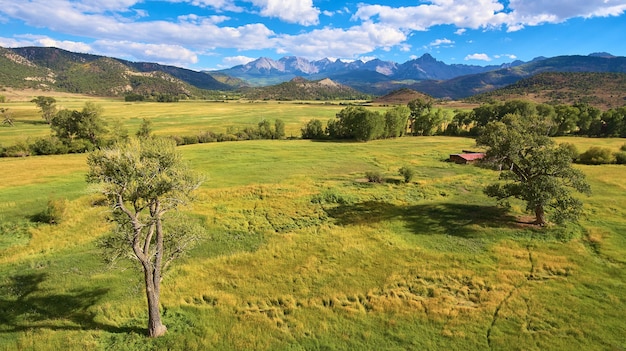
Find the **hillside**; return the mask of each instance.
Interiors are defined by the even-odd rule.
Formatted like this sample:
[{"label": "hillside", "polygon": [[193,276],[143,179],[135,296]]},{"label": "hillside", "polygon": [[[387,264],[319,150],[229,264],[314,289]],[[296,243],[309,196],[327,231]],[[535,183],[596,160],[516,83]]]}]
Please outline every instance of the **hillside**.
[{"label": "hillside", "polygon": [[301,77],[297,77],[289,81],[277,85],[246,90],[243,95],[248,99],[259,100],[350,100],[367,99],[371,97],[347,86],[339,84],[328,78],[316,81],[310,81]]},{"label": "hillside", "polygon": [[380,104],[397,105],[405,105],[412,101],[416,99],[424,99],[429,100],[433,98],[423,93],[421,93],[407,88],[403,88],[398,90],[393,91],[381,97],[374,99],[374,103]]},{"label": "hillside", "polygon": [[569,72],[545,72],[519,81],[503,88],[473,96],[467,101],[478,102],[483,102],[494,100],[524,99],[533,101],[565,104],[584,103],[603,109],[620,107],[626,105],[626,73]]},{"label": "hillside", "polygon": [[523,79],[545,72],[594,72],[617,73],[626,73],[626,57],[602,56],[591,55],[587,56],[561,56],[550,58],[542,58],[517,66],[477,74],[467,75],[444,81],[423,81],[408,85],[412,89],[423,92],[438,98],[460,99],[501,88],[515,83]]},{"label": "hillside", "polygon": [[208,74],[171,66],[166,66],[153,63],[139,63],[95,55],[75,53],[55,48],[33,47],[6,49],[0,47],[0,85],[15,88],[32,88],[104,96],[119,96],[127,93],[146,94],[165,94],[195,96],[204,94],[200,89],[223,90],[232,90],[231,86],[218,81]]}]

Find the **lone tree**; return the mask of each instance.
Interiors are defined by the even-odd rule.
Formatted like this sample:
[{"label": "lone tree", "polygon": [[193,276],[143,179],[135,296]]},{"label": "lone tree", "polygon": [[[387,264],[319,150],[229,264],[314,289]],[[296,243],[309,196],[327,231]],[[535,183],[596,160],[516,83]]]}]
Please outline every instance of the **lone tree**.
[{"label": "lone tree", "polygon": [[148,336],[156,337],[166,334],[167,328],[161,323],[160,308],[160,287],[163,273],[170,263],[186,249],[190,240],[180,237],[189,232],[189,227],[183,226],[171,231],[165,225],[166,213],[189,201],[193,191],[199,187],[201,180],[182,162],[180,154],[176,151],[174,141],[168,139],[153,138],[135,139],[93,152],[87,158],[89,169],[87,180],[94,183],[103,183],[102,191],[112,209],[112,216],[117,225],[116,234],[106,243],[110,247],[123,246],[132,249],[132,254],[140,263],[144,273],[148,310]]},{"label": "lone tree", "polygon": [[488,196],[503,200],[513,197],[525,201],[527,210],[535,214],[535,224],[543,226],[547,223],[545,211],[552,211],[555,223],[561,223],[567,220],[577,220],[582,210],[582,202],[571,194],[573,190],[589,195],[590,188],[582,171],[572,168],[573,150],[566,145],[557,145],[548,135],[551,123],[536,116],[522,118],[516,115],[506,115],[502,120],[489,122],[477,140],[477,144],[488,148],[486,157],[501,168],[500,182],[487,186],[485,192]]},{"label": "lone tree", "polygon": [[49,124],[50,124],[56,112],[56,101],[53,97],[39,96],[31,100],[31,102],[35,103],[40,110],[42,114],[42,118]]},{"label": "lone tree", "polygon": [[14,126],[13,119],[11,113],[10,113],[8,108],[0,108],[0,117],[1,115],[3,119],[2,124],[5,125]]}]

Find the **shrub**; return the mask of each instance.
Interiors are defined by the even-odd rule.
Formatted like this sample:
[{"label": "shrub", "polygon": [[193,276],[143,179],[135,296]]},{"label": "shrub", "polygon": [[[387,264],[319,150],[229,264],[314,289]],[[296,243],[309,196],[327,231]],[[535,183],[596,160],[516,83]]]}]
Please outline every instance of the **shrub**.
[{"label": "shrub", "polygon": [[52,137],[45,138],[38,138],[30,145],[30,149],[33,155],[44,155],[67,154],[68,150],[67,146],[62,143],[58,138]]},{"label": "shrub", "polygon": [[19,142],[15,145],[9,146],[5,148],[2,151],[2,156],[5,157],[23,157],[30,156],[31,154],[30,148],[28,144],[25,142]]},{"label": "shrub", "polygon": [[606,164],[610,164],[615,162],[615,156],[609,148],[597,147],[591,147],[586,151],[579,156],[579,162],[583,164],[595,165]]},{"label": "shrub", "polygon": [[201,143],[205,143],[216,142],[218,138],[216,134],[212,132],[208,131],[204,132],[203,132],[198,135],[198,142]]},{"label": "shrub", "polygon": [[340,204],[344,205],[356,202],[356,199],[353,197],[340,194],[334,189],[327,189],[319,194],[313,196],[310,203],[321,204]]},{"label": "shrub", "polygon": [[407,166],[404,166],[399,169],[399,174],[404,178],[404,182],[406,183],[410,183],[412,180],[414,176],[414,172],[415,173],[413,169]]},{"label": "shrub", "polygon": [[626,151],[619,151],[621,152],[616,152],[614,155],[616,164],[626,164]]},{"label": "shrub", "polygon": [[369,183],[383,183],[384,179],[381,173],[377,171],[367,171],[365,175]]},{"label": "shrub", "polygon": [[184,146],[185,145],[197,144],[199,143],[199,139],[198,136],[192,135],[190,136],[183,136],[182,138]]},{"label": "shrub", "polygon": [[35,215],[34,220],[37,222],[51,224],[57,224],[61,223],[66,215],[67,209],[67,201],[64,199],[49,199],[46,207],[42,213]]},{"label": "shrub", "polygon": [[564,143],[560,144],[560,148],[561,147],[568,150],[571,154],[572,156],[572,160],[575,161],[579,158],[580,154],[579,150],[577,149],[576,145],[575,145],[571,143]]},{"label": "shrub", "polygon": [[622,151],[626,151],[626,143],[624,144],[620,147],[621,152]]},{"label": "shrub", "polygon": [[321,121],[316,119],[311,119],[301,130],[303,139],[322,139],[326,137],[323,126]]}]

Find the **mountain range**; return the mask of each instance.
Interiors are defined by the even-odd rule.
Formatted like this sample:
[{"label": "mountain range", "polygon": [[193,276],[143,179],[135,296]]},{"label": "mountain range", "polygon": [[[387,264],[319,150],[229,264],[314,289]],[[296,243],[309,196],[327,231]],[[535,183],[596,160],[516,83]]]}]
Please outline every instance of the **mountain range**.
[{"label": "mountain range", "polygon": [[[21,48],[0,48],[0,85],[5,87],[50,89],[78,93],[109,96],[118,96],[130,93],[146,95],[155,94],[168,94],[206,97],[231,91],[238,96],[280,99],[280,92],[298,88],[314,92],[313,99],[324,99],[327,94],[322,89],[333,89],[331,96],[360,96],[364,94],[381,96],[398,89],[408,88],[442,99],[461,99],[507,86],[540,73],[549,72],[601,72],[626,73],[626,57],[616,57],[606,53],[597,53],[585,56],[580,55],[560,56],[550,58],[540,57],[528,62],[516,61],[507,64],[482,66],[461,64],[446,64],[427,54],[401,64],[377,59],[365,62],[324,59],[313,61],[298,57],[289,56],[276,60],[261,58],[246,64],[219,71],[195,71],[179,67],[143,62],[133,62],[116,58],[72,52],[56,48],[44,47],[25,47]],[[264,89],[260,94],[258,89],[291,81],[298,77],[305,79],[272,89]],[[314,81],[318,84],[305,84],[305,81]],[[310,96],[298,92],[295,96]]]}]

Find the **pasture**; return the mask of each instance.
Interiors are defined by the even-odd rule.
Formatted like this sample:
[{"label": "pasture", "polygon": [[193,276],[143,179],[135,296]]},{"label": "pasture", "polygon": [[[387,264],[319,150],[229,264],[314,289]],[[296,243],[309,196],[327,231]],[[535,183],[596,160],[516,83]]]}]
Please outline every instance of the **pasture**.
[{"label": "pasture", "polygon": [[[99,205],[101,197],[85,180],[85,155],[44,156],[0,160],[0,350],[441,350],[622,350],[626,348],[626,260],[626,186],[624,165],[579,166],[587,176],[594,194],[585,201],[585,214],[580,223],[539,229],[525,223],[521,205],[516,203],[506,212],[483,194],[482,187],[497,178],[497,173],[487,169],[444,162],[450,153],[474,147],[473,139],[442,137],[406,137],[365,143],[293,140],[229,142],[192,145],[179,148],[186,160],[206,177],[194,205],[184,209],[201,220],[206,231],[198,244],[166,274],[162,289],[163,320],[169,331],[164,337],[152,340],[144,336],[147,315],[141,273],[131,262],[112,269],[103,262],[96,243],[108,231],[107,209]],[[325,121],[342,109],[341,105],[231,102],[129,103],[113,100],[96,100],[105,108],[104,118],[119,118],[133,133],[144,118],[152,120],[156,134],[168,135],[255,125],[262,119],[284,119],[288,135],[299,136],[299,128],[312,117]],[[27,136],[47,135],[47,126],[39,123],[34,104],[17,101],[8,103],[18,122],[14,128],[0,128],[0,141],[4,146]],[[583,150],[595,145],[619,149],[624,140],[565,138]],[[62,212],[61,222],[53,225],[36,221],[51,200]],[[84,98],[59,97],[59,106],[81,109]],[[412,166],[416,173],[412,183],[403,184],[398,168]],[[387,180],[380,185],[365,182],[366,171],[379,171]]]}]

